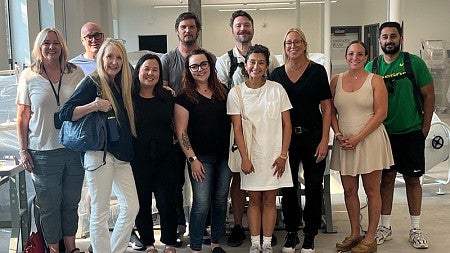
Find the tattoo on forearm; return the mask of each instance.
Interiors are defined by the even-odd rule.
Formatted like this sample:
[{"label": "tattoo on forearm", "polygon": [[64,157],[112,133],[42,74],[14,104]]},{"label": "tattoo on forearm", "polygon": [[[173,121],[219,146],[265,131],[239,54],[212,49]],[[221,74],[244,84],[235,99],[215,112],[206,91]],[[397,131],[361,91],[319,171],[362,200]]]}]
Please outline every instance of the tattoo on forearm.
[{"label": "tattoo on forearm", "polygon": [[189,140],[189,138],[186,132],[183,132],[182,134],[182,138],[181,143],[183,147],[187,150],[191,149],[191,144]]}]

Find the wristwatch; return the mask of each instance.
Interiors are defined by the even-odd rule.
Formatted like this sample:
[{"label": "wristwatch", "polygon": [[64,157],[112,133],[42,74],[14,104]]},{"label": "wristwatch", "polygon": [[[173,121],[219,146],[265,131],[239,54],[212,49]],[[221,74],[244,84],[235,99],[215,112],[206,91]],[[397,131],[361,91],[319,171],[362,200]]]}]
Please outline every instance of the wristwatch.
[{"label": "wristwatch", "polygon": [[191,163],[196,160],[197,160],[197,157],[195,156],[191,157],[188,158],[189,163]]}]

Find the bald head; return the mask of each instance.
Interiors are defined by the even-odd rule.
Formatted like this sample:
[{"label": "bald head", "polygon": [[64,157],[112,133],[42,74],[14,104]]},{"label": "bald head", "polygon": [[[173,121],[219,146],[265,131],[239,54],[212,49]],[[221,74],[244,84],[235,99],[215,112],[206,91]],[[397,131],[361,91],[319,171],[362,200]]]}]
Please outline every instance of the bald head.
[{"label": "bald head", "polygon": [[93,22],[88,22],[82,26],[80,36],[81,34],[81,41],[85,49],[84,57],[90,59],[95,59],[95,55],[96,56],[99,49],[104,40],[104,35],[102,30],[100,26]]}]

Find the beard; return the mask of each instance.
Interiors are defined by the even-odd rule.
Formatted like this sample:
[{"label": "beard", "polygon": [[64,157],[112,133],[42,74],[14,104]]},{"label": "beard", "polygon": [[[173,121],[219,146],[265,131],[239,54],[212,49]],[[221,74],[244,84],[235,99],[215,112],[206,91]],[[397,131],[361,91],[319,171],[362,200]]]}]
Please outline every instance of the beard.
[{"label": "beard", "polygon": [[[400,44],[396,45],[393,43],[388,43],[390,44],[385,44],[381,46],[381,48],[384,53],[389,55],[398,53],[400,50],[401,45]],[[393,46],[393,47],[388,49],[387,46]]]},{"label": "beard", "polygon": [[187,40],[183,40],[179,35],[179,41],[183,44],[187,46],[191,46],[195,44],[197,40],[198,36],[198,34],[195,35],[194,36],[193,34],[192,39]]},{"label": "beard", "polygon": [[241,43],[249,43],[251,42],[253,38],[253,34],[252,33],[247,31],[242,31],[244,32],[241,32],[236,35],[235,36],[235,40]]}]

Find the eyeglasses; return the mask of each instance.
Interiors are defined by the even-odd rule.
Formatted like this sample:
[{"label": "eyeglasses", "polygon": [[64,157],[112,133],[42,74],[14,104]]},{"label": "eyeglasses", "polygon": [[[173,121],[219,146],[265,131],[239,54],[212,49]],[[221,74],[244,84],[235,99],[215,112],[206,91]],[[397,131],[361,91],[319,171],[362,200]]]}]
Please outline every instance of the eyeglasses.
[{"label": "eyeglasses", "polygon": [[86,40],[88,40],[92,41],[93,39],[98,40],[102,39],[103,37],[103,33],[101,33],[97,32],[93,34],[89,34],[85,36],[82,37]]},{"label": "eyeglasses", "polygon": [[291,47],[293,45],[298,47],[299,46],[305,42],[303,40],[299,40],[297,41],[285,41],[284,44],[286,47]]},{"label": "eyeglasses", "polygon": [[192,71],[199,71],[200,69],[203,70],[208,68],[209,67],[209,63],[208,61],[204,61],[199,64],[193,64],[189,66],[189,69]]}]

